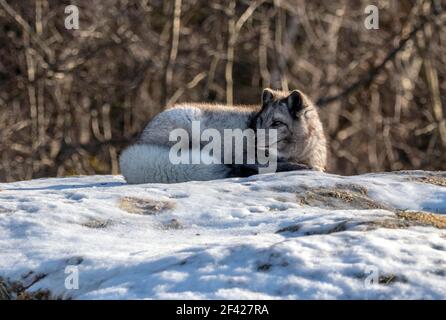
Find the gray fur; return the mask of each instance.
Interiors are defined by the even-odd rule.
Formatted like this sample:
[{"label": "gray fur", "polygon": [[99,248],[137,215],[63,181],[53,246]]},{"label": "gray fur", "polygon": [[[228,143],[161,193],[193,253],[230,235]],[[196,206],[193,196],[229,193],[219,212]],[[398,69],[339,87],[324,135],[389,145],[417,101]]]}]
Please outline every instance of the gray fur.
[{"label": "gray fur", "polygon": [[188,181],[197,181],[210,180],[229,177],[233,175],[232,170],[224,164],[172,164],[169,160],[169,148],[177,142],[169,142],[169,135],[172,130],[179,128],[185,129],[191,138],[191,129],[192,121],[200,121],[202,131],[207,128],[217,129],[223,137],[223,129],[247,129],[259,107],[255,106],[231,106],[203,104],[181,104],[162,112],[149,122],[140,136],[136,144],[125,149],[120,157],[120,168],[127,182],[132,184],[143,183],[172,183]]}]

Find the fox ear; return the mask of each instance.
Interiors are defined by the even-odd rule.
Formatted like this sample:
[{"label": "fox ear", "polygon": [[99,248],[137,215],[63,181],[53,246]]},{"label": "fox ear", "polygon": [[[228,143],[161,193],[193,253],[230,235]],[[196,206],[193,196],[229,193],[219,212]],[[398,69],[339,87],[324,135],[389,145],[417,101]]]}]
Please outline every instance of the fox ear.
[{"label": "fox ear", "polygon": [[293,115],[297,115],[303,108],[303,99],[302,95],[299,91],[295,90],[291,92],[291,93],[286,99],[287,106],[288,106],[290,110]]},{"label": "fox ear", "polygon": [[262,104],[263,106],[272,101],[273,99],[273,93],[271,89],[267,88],[263,90],[262,95]]}]

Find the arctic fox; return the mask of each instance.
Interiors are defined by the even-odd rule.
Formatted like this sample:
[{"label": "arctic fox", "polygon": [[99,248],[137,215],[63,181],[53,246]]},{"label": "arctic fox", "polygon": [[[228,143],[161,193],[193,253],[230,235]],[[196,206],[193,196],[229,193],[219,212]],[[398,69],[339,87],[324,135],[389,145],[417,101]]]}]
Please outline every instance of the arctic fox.
[{"label": "arctic fox", "polygon": [[[278,162],[285,165],[279,167],[282,171],[286,171],[286,164],[300,164],[306,165],[315,170],[322,171],[326,171],[327,153],[326,140],[322,124],[317,109],[310,99],[303,93],[299,90],[295,90],[290,93],[276,90],[264,89],[262,96],[262,109],[260,113],[254,117],[254,127],[257,129],[273,129],[277,129],[277,144]],[[264,141],[269,141],[269,139],[264,139]]]},{"label": "arctic fox", "polygon": [[[261,148],[268,150],[277,147],[278,171],[283,171],[314,168],[318,170],[324,170],[326,158],[325,149],[325,139],[320,121],[315,107],[304,94],[296,90],[290,93],[265,89],[262,95],[262,105],[229,106],[216,104],[190,103],[179,104],[167,109],[156,116],[147,124],[136,143],[125,149],[120,156],[120,165],[121,171],[127,182],[132,184],[143,183],[172,183],[190,181],[199,181],[219,179],[237,176],[244,176],[257,173],[258,164],[234,164],[212,163],[203,158],[201,163],[183,164],[172,164],[170,157],[170,149],[178,142],[169,140],[170,133],[175,130],[182,129],[190,135],[194,122],[199,122],[201,130],[210,129],[216,129],[223,137],[225,129],[277,129],[277,143],[273,145],[266,143]],[[186,141],[186,148],[190,148],[192,141]],[[191,154],[201,151],[191,147]]]}]

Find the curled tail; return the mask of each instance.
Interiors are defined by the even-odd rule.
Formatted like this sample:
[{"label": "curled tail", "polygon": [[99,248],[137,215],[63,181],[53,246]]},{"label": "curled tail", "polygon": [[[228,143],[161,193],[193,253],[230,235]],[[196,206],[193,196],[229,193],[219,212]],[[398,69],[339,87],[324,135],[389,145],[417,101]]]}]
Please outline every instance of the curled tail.
[{"label": "curled tail", "polygon": [[122,153],[119,160],[121,172],[128,183],[132,184],[153,183],[174,183],[190,181],[202,181],[226,178],[230,176],[230,169],[222,164],[172,164],[169,158],[169,148],[167,147],[145,144],[135,144],[125,149]]}]

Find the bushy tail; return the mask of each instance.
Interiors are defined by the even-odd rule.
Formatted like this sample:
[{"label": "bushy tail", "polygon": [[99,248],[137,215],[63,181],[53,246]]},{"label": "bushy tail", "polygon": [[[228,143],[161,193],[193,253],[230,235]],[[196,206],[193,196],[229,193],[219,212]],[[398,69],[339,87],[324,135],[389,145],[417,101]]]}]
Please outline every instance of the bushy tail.
[{"label": "bushy tail", "polygon": [[169,148],[167,147],[145,144],[135,144],[125,149],[120,156],[120,169],[127,182],[131,184],[154,183],[175,183],[189,181],[202,181],[225,178],[229,176],[230,170],[225,166],[221,164],[172,164],[169,158]]}]

